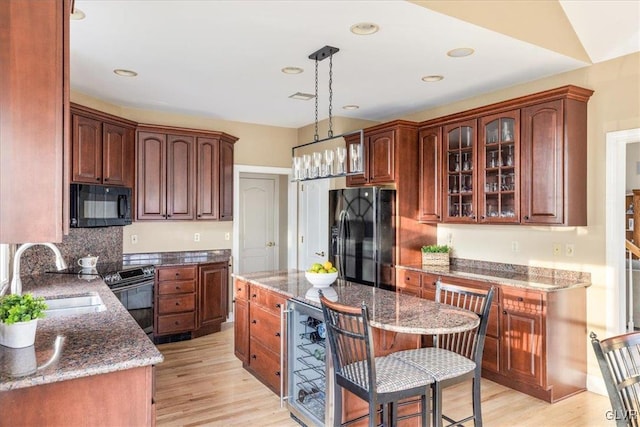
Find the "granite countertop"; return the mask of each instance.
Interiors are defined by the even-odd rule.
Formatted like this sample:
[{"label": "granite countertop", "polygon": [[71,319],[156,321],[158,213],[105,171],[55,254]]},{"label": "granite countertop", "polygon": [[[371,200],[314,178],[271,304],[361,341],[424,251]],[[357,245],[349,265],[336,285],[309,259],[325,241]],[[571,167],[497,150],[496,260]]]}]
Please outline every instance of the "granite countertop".
[{"label": "granite countertop", "polygon": [[[371,325],[381,329],[398,332],[421,334],[429,334],[450,333],[464,331],[475,327],[479,322],[479,318],[475,313],[405,294],[385,290],[338,279],[331,287],[335,292],[332,297],[329,291],[324,291],[328,298],[350,306],[359,306],[364,302],[369,309]],[[313,298],[313,287],[305,278],[304,271],[295,270],[281,271],[283,270],[241,274],[232,275],[253,285],[261,286],[279,293],[287,297],[315,307],[320,308],[319,302]]]},{"label": "granite countertop", "polygon": [[444,267],[420,265],[407,265],[405,266],[396,266],[397,269],[404,269],[446,277],[471,279],[488,283],[549,292],[553,292],[582,287],[587,287],[591,285],[590,277],[580,272],[545,269],[531,269],[531,271],[515,268],[511,270],[492,269],[469,265],[453,265],[449,267]]},{"label": "granite countertop", "polygon": [[144,253],[128,254],[123,254],[123,261],[125,265],[146,265],[150,264],[156,266],[172,266],[192,264],[199,264],[219,262],[228,262],[231,257],[231,249],[217,249],[219,250],[195,251],[173,252]]},{"label": "granite countertop", "polygon": [[[0,391],[4,391],[139,367],[157,364],[164,360],[162,355],[113,293],[100,278],[82,279],[74,275],[41,274],[22,277],[23,293],[30,292],[37,296],[58,297],[95,293],[100,296],[107,309],[101,312],[41,319],[38,323],[35,345],[24,349],[11,349],[0,345]],[[21,377],[11,376],[15,371],[15,362],[35,355],[38,367],[42,365],[52,356],[54,343],[57,336],[65,337],[61,355],[58,361],[33,374]]]}]

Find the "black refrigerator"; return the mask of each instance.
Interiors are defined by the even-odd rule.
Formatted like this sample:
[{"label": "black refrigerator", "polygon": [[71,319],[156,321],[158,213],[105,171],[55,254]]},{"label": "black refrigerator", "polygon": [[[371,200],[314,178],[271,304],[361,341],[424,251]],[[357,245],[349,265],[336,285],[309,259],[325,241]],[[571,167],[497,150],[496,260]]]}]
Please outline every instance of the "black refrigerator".
[{"label": "black refrigerator", "polygon": [[329,197],[329,258],[338,270],[340,278],[359,283],[392,290],[394,282],[395,246],[395,190],[375,187],[364,187],[335,190],[331,190]]}]

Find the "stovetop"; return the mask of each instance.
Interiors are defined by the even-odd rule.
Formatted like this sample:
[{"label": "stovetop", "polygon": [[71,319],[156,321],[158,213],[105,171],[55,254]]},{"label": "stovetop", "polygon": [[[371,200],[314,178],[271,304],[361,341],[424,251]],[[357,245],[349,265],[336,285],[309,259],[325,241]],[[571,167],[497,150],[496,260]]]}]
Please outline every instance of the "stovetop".
[{"label": "stovetop", "polygon": [[52,270],[47,273],[83,275],[83,277],[90,276],[100,276],[110,288],[123,286],[143,281],[153,279],[155,270],[153,265],[125,265],[121,262],[113,262],[111,263],[98,263],[95,268],[83,268],[79,266],[71,266],[66,269],[58,271]]}]

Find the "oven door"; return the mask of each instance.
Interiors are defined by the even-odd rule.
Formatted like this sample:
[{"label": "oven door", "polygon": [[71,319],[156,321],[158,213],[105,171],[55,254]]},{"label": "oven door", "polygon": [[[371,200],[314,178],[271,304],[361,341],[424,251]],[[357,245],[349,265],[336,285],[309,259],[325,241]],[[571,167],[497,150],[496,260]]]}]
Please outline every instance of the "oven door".
[{"label": "oven door", "polygon": [[154,280],[152,279],[143,282],[135,283],[118,288],[112,290],[117,297],[143,330],[149,335],[153,333],[153,300]]}]

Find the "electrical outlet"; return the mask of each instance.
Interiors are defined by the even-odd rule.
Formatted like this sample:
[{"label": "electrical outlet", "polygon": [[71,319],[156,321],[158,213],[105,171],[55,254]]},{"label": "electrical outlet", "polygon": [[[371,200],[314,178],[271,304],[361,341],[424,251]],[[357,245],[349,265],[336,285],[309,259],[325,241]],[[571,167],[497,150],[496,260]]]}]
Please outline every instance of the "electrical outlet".
[{"label": "electrical outlet", "polygon": [[575,252],[575,248],[574,244],[570,244],[568,242],[565,246],[565,255],[568,257],[573,257]]},{"label": "electrical outlet", "polygon": [[199,242],[200,240],[200,233],[194,233],[194,242]]},{"label": "electrical outlet", "polygon": [[512,252],[518,252],[519,250],[519,245],[518,241],[512,241],[511,244],[511,248]]},{"label": "electrical outlet", "polygon": [[138,236],[134,234],[130,236],[131,242],[131,244],[137,244],[138,242]]},{"label": "electrical outlet", "polygon": [[230,240],[230,233],[228,232],[226,232],[224,236],[225,240],[228,241]]},{"label": "electrical outlet", "polygon": [[553,254],[554,256],[558,256],[561,255],[561,244],[559,243],[553,243]]}]

